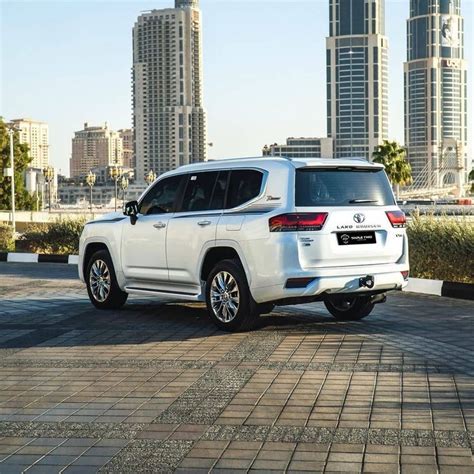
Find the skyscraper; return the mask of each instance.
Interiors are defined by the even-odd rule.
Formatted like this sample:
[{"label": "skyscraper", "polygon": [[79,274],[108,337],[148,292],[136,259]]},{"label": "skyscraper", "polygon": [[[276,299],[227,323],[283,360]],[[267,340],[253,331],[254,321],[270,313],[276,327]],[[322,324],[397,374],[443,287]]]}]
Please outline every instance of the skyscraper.
[{"label": "skyscraper", "polygon": [[464,22],[460,10],[460,0],[410,0],[410,17],[407,21],[407,61],[404,65],[405,93],[405,140],[414,179],[420,186],[435,187],[463,182],[466,165],[467,131],[467,75],[463,44],[464,40],[463,28]]},{"label": "skyscraper", "polygon": [[327,56],[327,126],[328,136],[334,139],[334,158],[354,157],[356,156],[370,159],[376,146],[388,137],[388,41],[384,34],[384,0],[330,0],[329,21],[329,36],[326,40]]},{"label": "skyscraper", "polygon": [[24,118],[20,119],[15,119],[10,122],[19,130],[19,135],[20,143],[24,143],[28,145],[29,149],[29,155],[32,159],[32,160],[28,167],[42,169],[49,166],[49,131],[48,124],[43,122],[33,120],[29,118]]},{"label": "skyscraper", "polygon": [[114,131],[109,128],[107,123],[103,126],[90,126],[85,122],[83,130],[75,132],[75,136],[72,140],[72,156],[70,162],[70,174],[72,178],[81,178],[87,175],[90,170],[97,167],[105,167],[113,165],[122,166],[123,162],[123,156],[122,139],[118,132]]},{"label": "skyscraper", "polygon": [[198,0],[175,0],[175,8],[149,11],[139,16],[133,29],[133,99],[136,169],[136,180],[143,182],[146,174],[151,170],[160,174],[184,164],[206,160],[206,121],[202,93],[202,58],[201,15],[198,5]]}]

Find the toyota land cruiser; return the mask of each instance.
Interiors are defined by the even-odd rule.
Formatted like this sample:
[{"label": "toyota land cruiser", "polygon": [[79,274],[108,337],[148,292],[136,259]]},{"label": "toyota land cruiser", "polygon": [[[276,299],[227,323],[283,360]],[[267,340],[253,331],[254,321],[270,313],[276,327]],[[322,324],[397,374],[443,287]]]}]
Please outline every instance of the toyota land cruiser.
[{"label": "toyota land cruiser", "polygon": [[383,166],[358,159],[291,159],[267,157],[216,161],[187,165],[162,175],[145,191],[139,200],[126,203],[123,214],[113,213],[86,224],[80,240],[79,275],[86,284],[91,302],[99,309],[119,308],[126,302],[128,294],[153,295],[179,300],[206,302],[210,317],[219,328],[232,331],[250,329],[256,322],[259,314],[271,312],[275,305],[295,304],[322,300],[333,317],[343,320],[357,320],[369,315],[375,304],[385,301],[385,292],[405,287],[409,272],[408,249],[404,214],[397,206]]}]

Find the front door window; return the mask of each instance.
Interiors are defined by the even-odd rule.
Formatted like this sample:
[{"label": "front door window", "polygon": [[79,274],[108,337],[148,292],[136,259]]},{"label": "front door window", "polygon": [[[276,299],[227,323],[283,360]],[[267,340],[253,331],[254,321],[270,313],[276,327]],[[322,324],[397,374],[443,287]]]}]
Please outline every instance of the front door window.
[{"label": "front door window", "polygon": [[177,176],[174,176],[158,181],[150,191],[144,197],[140,204],[139,212],[144,215],[162,214],[166,213],[173,212],[175,203],[177,198],[181,182],[183,177],[181,174]]}]

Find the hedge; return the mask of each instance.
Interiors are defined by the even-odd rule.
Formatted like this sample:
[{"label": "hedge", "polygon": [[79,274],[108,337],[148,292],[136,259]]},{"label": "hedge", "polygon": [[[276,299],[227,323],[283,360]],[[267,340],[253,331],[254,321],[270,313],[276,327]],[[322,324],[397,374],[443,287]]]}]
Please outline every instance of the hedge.
[{"label": "hedge", "polygon": [[34,253],[53,254],[77,254],[79,250],[79,239],[86,221],[85,217],[77,219],[66,219],[58,220],[51,224],[34,224],[29,226],[19,242],[21,250]]},{"label": "hedge", "polygon": [[0,252],[5,252],[14,251],[15,247],[15,243],[14,239],[12,226],[8,224],[0,223]]},{"label": "hedge", "polygon": [[409,221],[407,227],[407,232],[409,240],[410,262],[410,275],[413,277],[469,283],[474,283],[474,221],[468,217],[428,216],[421,216],[415,213]]}]

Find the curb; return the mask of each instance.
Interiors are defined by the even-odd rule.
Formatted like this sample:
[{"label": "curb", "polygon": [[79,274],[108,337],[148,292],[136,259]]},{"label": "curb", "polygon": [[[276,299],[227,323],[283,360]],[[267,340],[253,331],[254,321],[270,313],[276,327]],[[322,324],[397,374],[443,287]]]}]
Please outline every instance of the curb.
[{"label": "curb", "polygon": [[[436,280],[413,278],[409,278],[407,286],[402,290],[407,292],[469,300],[474,300],[474,284],[462,283]],[[73,265],[78,265],[78,255],[72,255],[37,254],[29,253],[10,253],[0,252],[0,262],[31,263],[61,263]]]},{"label": "curb", "polygon": [[447,297],[459,299],[474,300],[474,284],[436,280],[413,278],[409,278],[407,286],[402,290],[404,291],[423,294]]},{"label": "curb", "polygon": [[66,255],[44,254],[22,253],[12,253],[0,252],[0,262],[25,263],[62,263],[74,265],[78,265],[78,255]]}]

